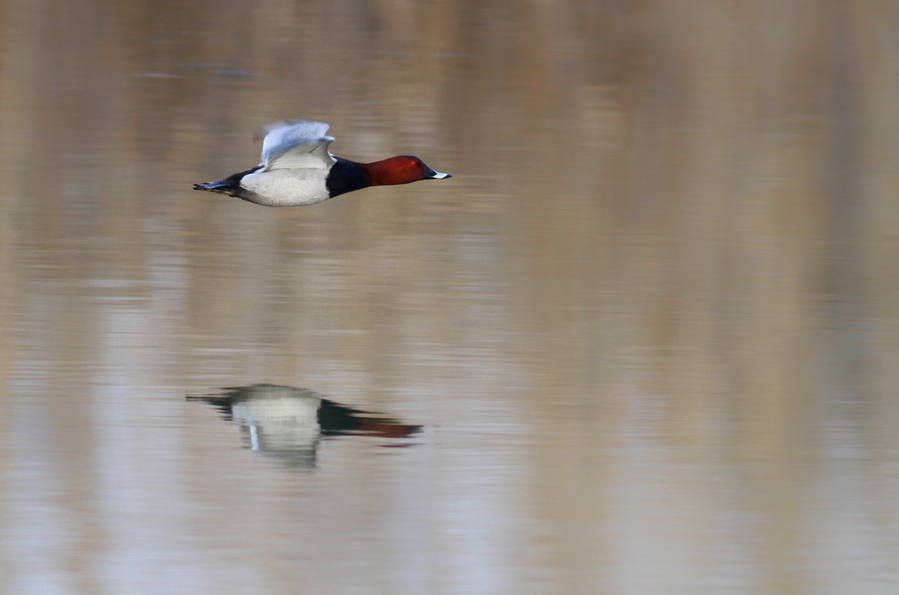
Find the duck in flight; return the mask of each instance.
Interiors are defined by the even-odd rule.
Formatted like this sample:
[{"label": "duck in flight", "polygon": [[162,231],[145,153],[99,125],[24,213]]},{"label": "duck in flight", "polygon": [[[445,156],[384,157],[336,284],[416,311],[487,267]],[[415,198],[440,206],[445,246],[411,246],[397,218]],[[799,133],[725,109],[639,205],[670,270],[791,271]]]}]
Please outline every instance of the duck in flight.
[{"label": "duck in flight", "polygon": [[330,126],[326,123],[303,120],[278,121],[261,127],[256,138],[263,137],[262,162],[251,169],[231,175],[217,182],[194,183],[194,189],[225,194],[264,206],[293,206],[313,204],[327,200],[336,196],[371,186],[403,184],[425,179],[438,179],[451,178],[450,174],[437,172],[426,165],[418,157],[402,155],[371,163],[358,163],[335,156],[329,152],[329,145],[336,139],[325,134]]}]

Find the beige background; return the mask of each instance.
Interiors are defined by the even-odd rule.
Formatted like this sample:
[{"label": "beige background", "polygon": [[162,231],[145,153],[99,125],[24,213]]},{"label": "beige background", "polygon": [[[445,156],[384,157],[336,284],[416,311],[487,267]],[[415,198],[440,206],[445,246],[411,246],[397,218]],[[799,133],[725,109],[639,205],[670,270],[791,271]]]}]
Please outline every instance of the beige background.
[{"label": "beige background", "polygon": [[[899,6],[886,0],[475,2],[125,1],[0,1],[0,593],[697,594],[887,594],[899,590],[899,169]],[[287,116],[329,121],[335,154],[360,161],[413,152],[452,180],[361,191],[309,208],[269,209],[191,190],[191,182],[218,179],[257,163],[254,127]],[[337,401],[429,427],[404,448],[385,448],[383,439],[348,437],[321,443],[316,469],[294,469],[247,449],[244,430],[184,395],[259,381],[309,388]]]}]

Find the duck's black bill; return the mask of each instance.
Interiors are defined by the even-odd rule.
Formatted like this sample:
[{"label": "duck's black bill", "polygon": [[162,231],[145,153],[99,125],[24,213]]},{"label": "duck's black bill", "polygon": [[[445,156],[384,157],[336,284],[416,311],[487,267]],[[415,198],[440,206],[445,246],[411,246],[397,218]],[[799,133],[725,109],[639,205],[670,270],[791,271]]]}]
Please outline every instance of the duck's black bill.
[{"label": "duck's black bill", "polygon": [[425,175],[425,179],[444,179],[453,177],[450,174],[446,173],[437,172],[433,170],[429,169],[428,170]]}]

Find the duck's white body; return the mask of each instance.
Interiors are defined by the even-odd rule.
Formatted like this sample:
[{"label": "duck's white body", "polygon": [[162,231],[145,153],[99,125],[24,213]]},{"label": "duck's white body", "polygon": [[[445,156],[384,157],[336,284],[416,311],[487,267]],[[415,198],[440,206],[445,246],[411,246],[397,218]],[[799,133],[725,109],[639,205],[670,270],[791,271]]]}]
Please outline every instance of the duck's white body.
[{"label": "duck's white body", "polygon": [[262,170],[248,174],[241,179],[240,186],[246,193],[245,199],[260,205],[274,207],[308,205],[325,201],[331,197],[327,188],[327,176],[331,169],[280,169],[269,171]]},{"label": "duck's white body", "polygon": [[194,189],[222,193],[265,206],[282,207],[314,204],[342,194],[374,185],[402,184],[423,179],[444,179],[452,176],[432,170],[416,157],[400,156],[369,164],[357,163],[334,156],[328,149],[334,138],[325,135],[329,127],[326,123],[300,120],[278,122],[262,127],[256,136],[263,136],[262,163],[252,169],[232,175],[220,181],[194,184]]}]

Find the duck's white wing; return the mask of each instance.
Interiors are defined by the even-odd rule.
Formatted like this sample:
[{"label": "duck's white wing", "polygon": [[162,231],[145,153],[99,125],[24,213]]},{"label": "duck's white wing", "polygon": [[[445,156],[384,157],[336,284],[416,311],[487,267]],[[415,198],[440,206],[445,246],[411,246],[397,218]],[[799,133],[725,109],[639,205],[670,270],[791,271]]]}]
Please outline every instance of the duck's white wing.
[{"label": "duck's white wing", "polygon": [[277,169],[324,169],[329,167],[336,161],[327,149],[335,139],[325,134],[329,127],[326,123],[302,120],[277,121],[262,127],[257,131],[256,138],[264,136],[262,152],[262,162],[266,171]]},{"label": "duck's white wing", "polygon": [[261,126],[257,129],[254,138],[254,142],[264,138],[262,151],[265,152],[276,146],[286,143],[294,143],[304,140],[309,140],[324,137],[329,127],[327,123],[305,120],[282,120]]}]

